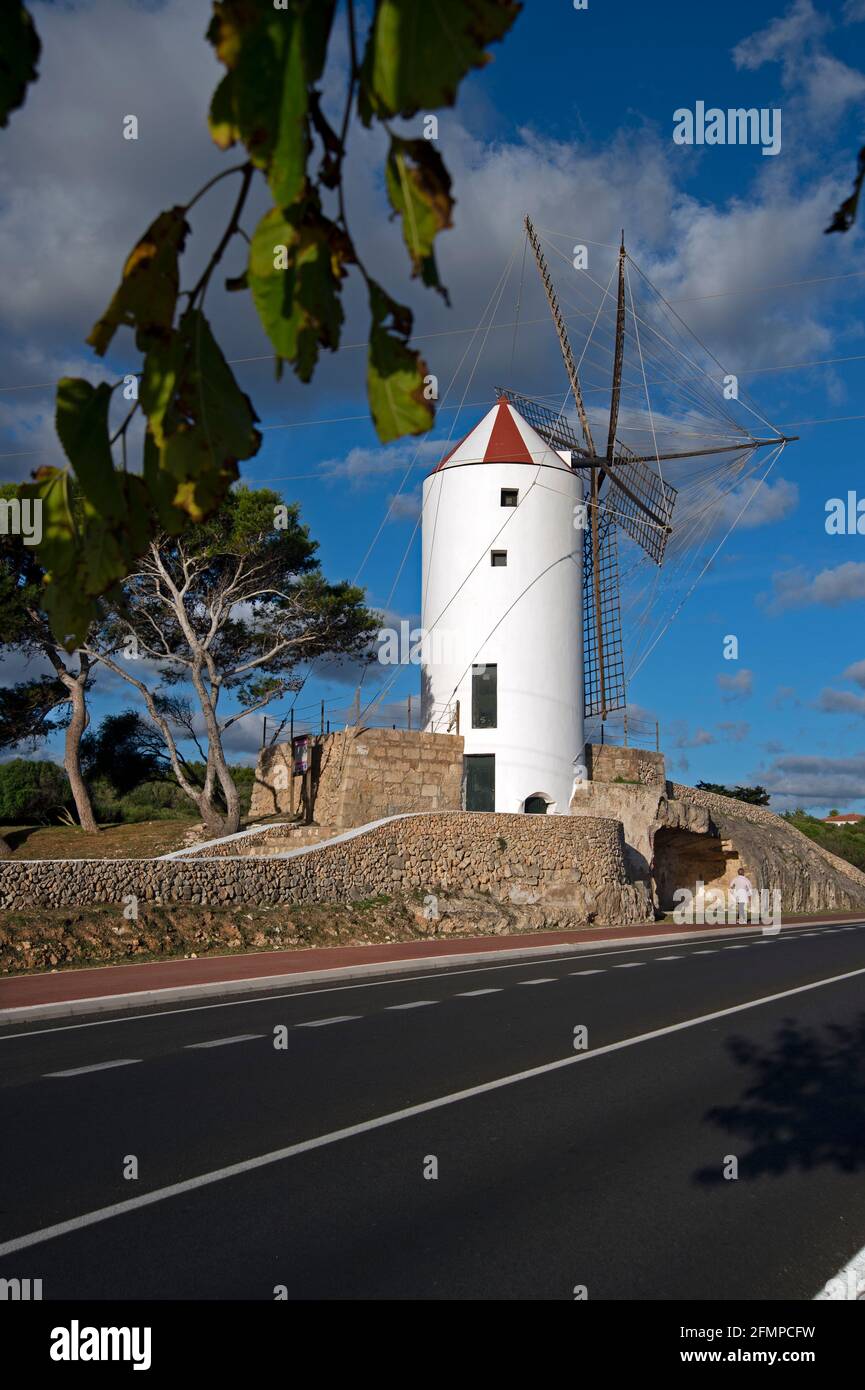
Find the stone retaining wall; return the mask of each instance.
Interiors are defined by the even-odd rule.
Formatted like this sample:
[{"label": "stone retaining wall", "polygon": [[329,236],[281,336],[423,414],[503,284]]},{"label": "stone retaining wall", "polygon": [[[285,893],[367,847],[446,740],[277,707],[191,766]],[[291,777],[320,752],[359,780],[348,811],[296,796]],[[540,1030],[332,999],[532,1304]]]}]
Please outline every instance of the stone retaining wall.
[{"label": "stone retaining wall", "polygon": [[587,744],[585,750],[588,779],[604,783],[612,783],[619,779],[623,782],[664,787],[666,775],[664,755],[658,752],[609,744]]},{"label": "stone retaining wall", "polygon": [[[456,735],[426,733],[419,731],[359,728],[313,739],[314,821],[343,830],[391,815],[414,811],[439,811],[460,810],[461,802],[463,739]],[[251,805],[252,818],[300,811],[302,777],[292,777],[290,742],[264,749],[258,761]]]},{"label": "stone retaining wall", "polygon": [[77,907],[93,903],[122,903],[131,894],[140,902],[200,904],[204,905],[351,902],[383,894],[481,891],[500,901],[561,906],[563,920],[629,923],[652,915],[645,891],[628,883],[621,824],[610,819],[458,812],[412,816],[395,820],[346,840],[295,852],[284,857],[156,860],[8,861],[0,864],[0,910],[37,906]]}]

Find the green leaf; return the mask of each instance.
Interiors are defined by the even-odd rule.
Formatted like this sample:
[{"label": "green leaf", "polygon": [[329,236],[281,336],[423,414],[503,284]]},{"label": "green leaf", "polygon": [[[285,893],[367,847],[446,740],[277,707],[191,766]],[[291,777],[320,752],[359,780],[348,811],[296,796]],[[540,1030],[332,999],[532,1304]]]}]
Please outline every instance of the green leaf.
[{"label": "green leaf", "polygon": [[72,514],[68,470],[43,466],[34,473],[34,482],[22,484],[19,489],[20,495],[41,503],[42,523],[42,540],[37,550],[43,569],[50,570],[61,579],[69,575],[74,567],[78,540],[78,534]]},{"label": "green leaf", "polygon": [[220,149],[227,150],[241,138],[239,130],[234,121],[233,90],[233,74],[227,73],[221,80],[214,91],[208,114],[208,124],[212,138]]},{"label": "green leaf", "polygon": [[41,44],[31,17],[24,5],[12,0],[4,0],[0,13],[0,128],[7,126],[10,112],[22,106],[25,100],[27,85],[39,78],[36,69],[41,50]]},{"label": "green leaf", "polygon": [[427,366],[418,352],[408,347],[406,340],[411,329],[411,315],[405,307],[397,304],[374,282],[370,282],[370,307],[372,315],[367,367],[367,389],[370,408],[379,438],[385,443],[407,434],[420,434],[430,429],[435,418],[431,402],[424,397],[424,379],[427,374]]},{"label": "green leaf", "polygon": [[211,132],[217,144],[224,149],[236,139],[242,140],[254,164],[266,172],[276,203],[289,206],[301,195],[306,185],[306,165],[311,145],[309,127],[309,89],[321,76],[337,0],[290,0],[288,8],[277,10],[270,4],[251,4],[249,0],[224,0],[216,5],[207,35],[228,72],[214,94],[210,118]]},{"label": "green leaf", "polygon": [[[217,507],[238,475],[237,463],[256,454],[262,438],[255,426],[257,416],[247,396],[241,391],[204,317],[199,310],[188,310],[168,343],[153,348],[146,357],[139,398],[148,420],[149,445],[145,451],[145,479],[151,488],[156,482],[156,503],[162,514],[167,506],[180,509],[195,521],[202,521]],[[174,486],[169,498],[169,483],[158,478],[160,471]]]},{"label": "green leaf", "polygon": [[112,525],[117,523],[125,516],[125,508],[110,448],[108,426],[108,414],[111,398],[111,388],[104,382],[97,387],[82,379],[64,378],[58,382],[56,402],[56,430],[85,497]]},{"label": "green leaf", "polygon": [[86,340],[100,356],[105,353],[117,329],[122,325],[135,328],[137,347],[144,352],[153,342],[167,339],[173,322],[179,286],[179,258],[189,229],[183,207],[176,206],[159,215],[133,249],[125,264],[121,283],[105,313],[96,324]]},{"label": "green leaf", "polygon": [[367,125],[373,114],[385,118],[399,114],[406,117],[455,102],[458,85],[471,69],[481,67],[491,60],[485,45],[504,37],[522,7],[516,0],[379,0],[362,67],[359,110]]},{"label": "green leaf", "polygon": [[403,236],[411,258],[414,276],[420,275],[424,284],[436,288],[449,303],[447,292],[440,282],[433,252],[434,239],[438,232],[452,226],[451,214],[454,203],[450,194],[451,180],[441,157],[429,141],[424,139],[406,140],[393,135],[386,166],[386,186],[391,205],[402,220]]},{"label": "green leaf", "polygon": [[251,241],[248,278],[257,312],[279,359],[290,361],[301,380],[308,381],[313,373],[320,347],[337,350],[343,317],[339,286],[354,255],[349,241],[339,228],[321,213],[317,198],[308,198],[285,213],[274,207],[260,221]]}]

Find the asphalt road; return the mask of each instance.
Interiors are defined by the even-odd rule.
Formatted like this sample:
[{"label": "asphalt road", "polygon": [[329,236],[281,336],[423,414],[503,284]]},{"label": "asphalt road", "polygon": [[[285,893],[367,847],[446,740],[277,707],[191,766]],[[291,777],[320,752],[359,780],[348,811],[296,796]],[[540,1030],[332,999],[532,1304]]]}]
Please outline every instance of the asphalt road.
[{"label": "asphalt road", "polygon": [[[702,940],[695,943],[599,948],[549,959],[465,966],[201,1003],[0,1029],[0,1277],[42,1278],[44,1298],[274,1298],[277,1287],[291,1298],[569,1299],[584,1285],[590,1299],[809,1300],[865,1243],[865,923]],[[575,1028],[587,1030],[586,1047],[575,1049]]]}]

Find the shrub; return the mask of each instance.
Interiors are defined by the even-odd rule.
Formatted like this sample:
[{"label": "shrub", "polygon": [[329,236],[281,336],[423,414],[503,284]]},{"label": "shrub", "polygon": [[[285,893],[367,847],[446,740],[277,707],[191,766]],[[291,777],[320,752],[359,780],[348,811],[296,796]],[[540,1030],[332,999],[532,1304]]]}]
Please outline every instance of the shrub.
[{"label": "shrub", "polygon": [[0,765],[0,822],[7,824],[45,820],[70,803],[70,790],[64,770],[53,762],[21,759],[14,759]]}]

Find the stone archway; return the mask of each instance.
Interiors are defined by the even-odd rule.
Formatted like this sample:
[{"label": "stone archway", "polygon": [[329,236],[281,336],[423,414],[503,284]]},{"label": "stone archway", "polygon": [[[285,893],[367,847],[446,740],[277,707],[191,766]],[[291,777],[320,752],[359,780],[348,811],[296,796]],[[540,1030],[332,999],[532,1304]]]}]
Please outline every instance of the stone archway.
[{"label": "stone archway", "polygon": [[718,836],[693,832],[676,828],[660,827],[655,834],[653,844],[654,857],[652,870],[658,906],[663,911],[671,911],[676,905],[673,896],[676,890],[686,888],[695,894],[697,882],[702,882],[706,888],[725,888],[735,874],[739,860],[738,854],[729,841],[724,841]]}]

